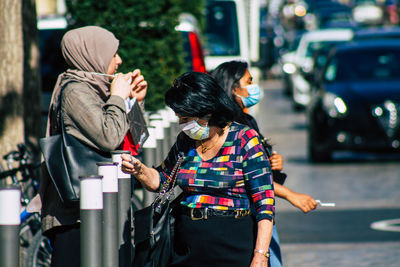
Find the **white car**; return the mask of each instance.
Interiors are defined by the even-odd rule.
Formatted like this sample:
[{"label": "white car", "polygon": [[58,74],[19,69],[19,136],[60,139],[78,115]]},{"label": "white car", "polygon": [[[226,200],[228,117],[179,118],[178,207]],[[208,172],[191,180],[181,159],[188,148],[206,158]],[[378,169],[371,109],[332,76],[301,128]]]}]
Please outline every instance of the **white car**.
[{"label": "white car", "polygon": [[292,57],[293,63],[296,67],[294,72],[290,76],[290,83],[293,87],[292,92],[295,109],[300,109],[306,107],[310,101],[310,82],[303,76],[313,71],[313,57],[314,52],[326,46],[330,46],[339,43],[346,42],[352,39],[353,35],[353,31],[350,29],[346,29],[324,29],[307,32],[303,34],[294,55]]}]

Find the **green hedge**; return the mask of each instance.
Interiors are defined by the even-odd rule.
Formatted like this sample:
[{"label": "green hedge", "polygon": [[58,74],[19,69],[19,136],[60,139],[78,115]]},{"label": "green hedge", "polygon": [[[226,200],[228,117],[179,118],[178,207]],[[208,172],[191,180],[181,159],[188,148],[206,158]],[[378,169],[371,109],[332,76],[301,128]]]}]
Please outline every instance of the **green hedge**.
[{"label": "green hedge", "polygon": [[175,31],[175,27],[178,23],[178,15],[183,12],[190,12],[198,18],[201,25],[204,5],[204,0],[79,0],[66,0],[68,12],[67,18],[70,29],[88,25],[97,25],[112,31],[120,41],[119,54],[124,62],[119,69],[123,72],[127,72],[137,68],[141,69],[142,73],[148,82],[149,86],[145,104],[147,110],[155,110],[164,107],[164,94],[175,78],[184,72],[184,68],[182,39],[180,33]]}]

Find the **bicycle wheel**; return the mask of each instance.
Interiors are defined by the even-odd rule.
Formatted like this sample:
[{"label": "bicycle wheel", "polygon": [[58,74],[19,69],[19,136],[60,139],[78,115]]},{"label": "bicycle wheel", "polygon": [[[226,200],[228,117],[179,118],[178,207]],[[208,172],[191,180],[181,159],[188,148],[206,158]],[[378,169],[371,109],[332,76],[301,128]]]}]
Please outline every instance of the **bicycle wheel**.
[{"label": "bicycle wheel", "polygon": [[49,239],[45,236],[42,235],[42,231],[38,231],[34,236],[32,241],[30,245],[27,250],[27,257],[26,266],[31,267],[49,267],[51,263],[51,256],[52,250]]}]

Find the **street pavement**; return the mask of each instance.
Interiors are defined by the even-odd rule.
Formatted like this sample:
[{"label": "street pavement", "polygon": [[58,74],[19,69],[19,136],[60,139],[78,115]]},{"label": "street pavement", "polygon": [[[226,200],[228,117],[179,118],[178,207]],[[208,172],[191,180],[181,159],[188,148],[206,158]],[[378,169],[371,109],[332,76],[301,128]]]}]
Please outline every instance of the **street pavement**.
[{"label": "street pavement", "polygon": [[[333,162],[322,164],[310,164],[307,159],[306,144],[306,118],[304,112],[294,112],[290,100],[282,94],[282,85],[279,80],[269,80],[259,83],[264,90],[264,96],[260,103],[250,111],[256,118],[263,134],[269,138],[274,147],[284,158],[284,171],[289,175],[284,185],[297,192],[306,193],[324,202],[336,202],[336,207],[319,207],[311,213],[304,214],[283,199],[277,199],[276,210],[276,223],[281,242],[281,246],[284,266],[303,266],[307,267],[322,266],[326,267],[335,266],[381,266],[385,267],[400,266],[400,156],[345,152],[335,153]],[[397,220],[377,224],[382,230],[375,230],[370,226],[374,223],[388,220]]]}]

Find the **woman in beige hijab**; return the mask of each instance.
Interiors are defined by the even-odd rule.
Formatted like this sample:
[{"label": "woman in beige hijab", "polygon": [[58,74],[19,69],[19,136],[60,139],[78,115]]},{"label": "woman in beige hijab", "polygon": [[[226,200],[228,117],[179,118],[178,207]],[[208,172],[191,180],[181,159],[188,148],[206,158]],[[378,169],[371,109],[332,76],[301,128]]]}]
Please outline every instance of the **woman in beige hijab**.
[{"label": "woman in beige hijab", "polygon": [[[109,77],[98,74],[115,75],[122,60],[117,53],[119,42],[111,32],[96,26],[88,26],[68,31],[64,36],[61,45],[62,52],[69,68],[64,73],[60,74],[54,89],[50,105],[46,136],[58,134],[60,130],[60,121],[63,120],[66,132],[85,144],[91,147],[105,152],[109,152],[118,148],[129,128],[124,101],[130,94],[133,89],[147,89],[147,84],[138,71],[126,74],[119,74],[111,81]],[[45,170],[40,186],[40,194],[42,205],[42,226],[44,234],[50,237],[53,249],[52,260],[52,266],[66,266],[71,267],[80,266],[80,256],[79,207],[66,207],[62,202],[54,186]],[[62,116],[55,110],[61,97],[61,104]]]}]

